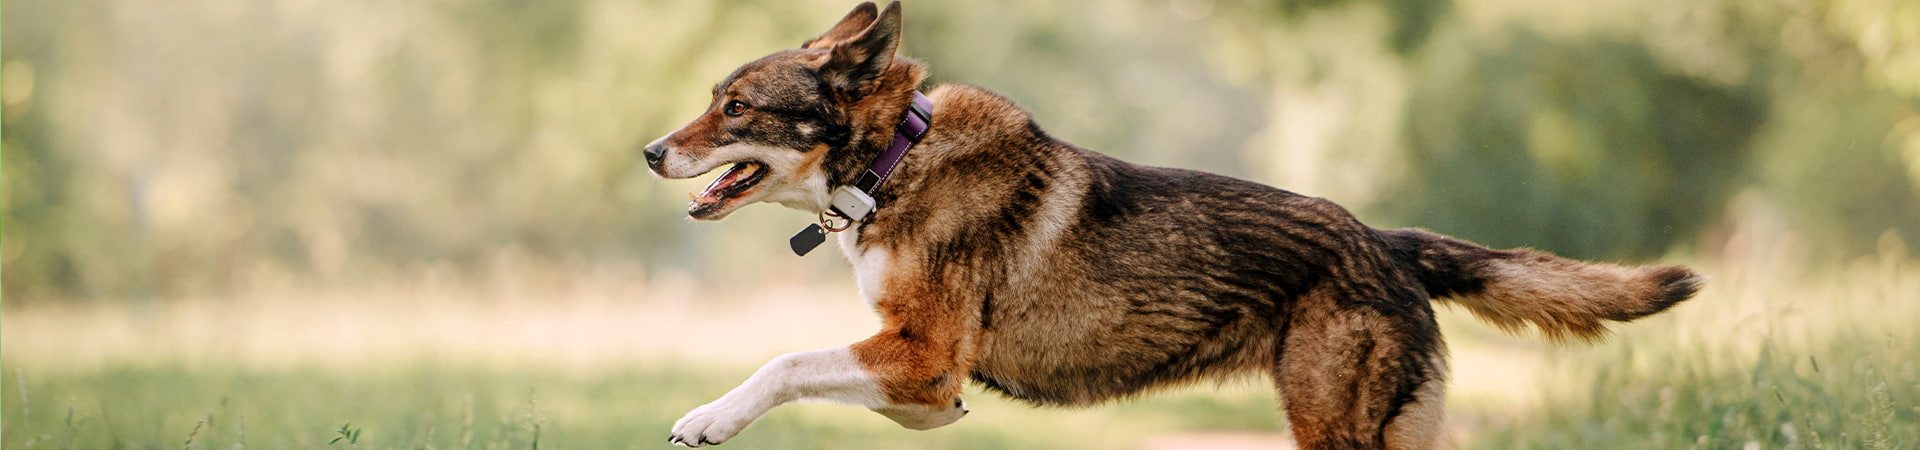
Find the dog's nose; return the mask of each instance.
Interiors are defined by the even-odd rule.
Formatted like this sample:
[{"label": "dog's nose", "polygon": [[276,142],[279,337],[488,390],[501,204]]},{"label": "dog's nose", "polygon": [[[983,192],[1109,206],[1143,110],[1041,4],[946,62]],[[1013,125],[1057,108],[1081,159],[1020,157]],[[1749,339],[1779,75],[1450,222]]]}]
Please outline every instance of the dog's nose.
[{"label": "dog's nose", "polygon": [[665,138],[663,137],[648,144],[644,147],[644,158],[650,168],[658,171],[667,151],[667,147],[664,143]]}]

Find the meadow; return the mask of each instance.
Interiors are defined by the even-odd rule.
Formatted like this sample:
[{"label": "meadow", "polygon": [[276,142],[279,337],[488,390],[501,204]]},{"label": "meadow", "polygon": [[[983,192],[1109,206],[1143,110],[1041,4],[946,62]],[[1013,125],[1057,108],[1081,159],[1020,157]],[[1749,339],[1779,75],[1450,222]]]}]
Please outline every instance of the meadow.
[{"label": "meadow", "polygon": [[[782,353],[848,344],[877,328],[840,257],[827,250],[794,260],[783,241],[813,216],[758,205],[717,224],[689,224],[684,203],[711,178],[662,181],[648,174],[639,148],[709,108],[712,85],[743,63],[818,35],[856,1],[577,0],[412,2],[378,0],[59,0],[8,4],[0,48],[0,297],[0,449],[313,449],[664,448],[671,423]],[[1361,1],[1105,0],[1090,2],[909,2],[901,52],[933,67],[933,83],[976,83],[1019,101],[1052,136],[1135,163],[1211,171],[1334,200],[1377,227],[1419,226],[1495,247],[1531,246],[1582,259],[1688,264],[1714,277],[1699,297],[1590,345],[1505,335],[1458,310],[1440,310],[1452,357],[1448,436],[1458,448],[1920,448],[1920,250],[1920,108],[1920,0]],[[1036,409],[969,390],[970,416],[954,426],[916,433],[859,408],[811,403],[779,408],[722,449],[958,448],[1071,449],[1284,448],[1288,442],[1269,383],[1256,378],[1178,387],[1092,410]]]},{"label": "meadow", "polygon": [[[442,280],[345,292],[263,295],[241,302],[204,299],[134,305],[56,305],[8,309],[4,317],[4,445],[8,448],[364,448],[368,449],[665,448],[666,431],[680,414],[722,393],[772,355],[855,340],[873,328],[872,317],[845,286],[739,287],[741,293],[690,282],[641,283],[614,272],[558,282],[495,282],[463,287]],[[1920,443],[1920,337],[1910,325],[1920,314],[1920,265],[1890,251],[1829,267],[1799,267],[1796,258],[1751,254],[1744,264],[1701,267],[1715,277],[1702,296],[1661,316],[1621,327],[1605,343],[1557,345],[1499,333],[1459,311],[1442,310],[1454,357],[1449,430],[1461,448],[1913,448]],[[971,416],[954,426],[923,432],[904,430],[864,410],[825,403],[781,407],[723,448],[1273,448],[1287,445],[1271,391],[1258,378],[1172,389],[1115,405],[1083,410],[1034,409],[970,389]]]}]

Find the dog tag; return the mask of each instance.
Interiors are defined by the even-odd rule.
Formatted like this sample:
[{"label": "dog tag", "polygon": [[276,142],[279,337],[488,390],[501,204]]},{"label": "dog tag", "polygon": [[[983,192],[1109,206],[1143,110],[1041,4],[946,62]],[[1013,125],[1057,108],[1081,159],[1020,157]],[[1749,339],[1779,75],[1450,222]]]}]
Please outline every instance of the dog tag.
[{"label": "dog tag", "polygon": [[818,224],[811,224],[790,238],[789,242],[791,248],[797,256],[803,256],[824,242],[828,232]]}]

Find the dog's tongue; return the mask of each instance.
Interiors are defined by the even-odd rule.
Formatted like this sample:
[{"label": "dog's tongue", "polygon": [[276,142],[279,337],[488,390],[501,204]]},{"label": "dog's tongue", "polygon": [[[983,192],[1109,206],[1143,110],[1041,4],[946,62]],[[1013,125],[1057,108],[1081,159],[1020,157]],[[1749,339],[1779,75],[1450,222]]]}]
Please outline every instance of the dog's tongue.
[{"label": "dog's tongue", "polygon": [[719,203],[730,197],[739,193],[735,188],[737,183],[754,175],[760,170],[761,165],[754,163],[738,163],[729,168],[713,181],[701,192],[693,198],[693,202],[698,205]]}]

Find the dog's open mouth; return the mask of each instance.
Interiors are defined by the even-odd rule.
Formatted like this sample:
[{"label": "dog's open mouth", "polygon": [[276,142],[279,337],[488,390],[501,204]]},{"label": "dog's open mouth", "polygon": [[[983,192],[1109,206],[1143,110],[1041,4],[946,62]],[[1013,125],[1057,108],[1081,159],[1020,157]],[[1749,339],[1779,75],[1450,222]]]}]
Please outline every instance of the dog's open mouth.
[{"label": "dog's open mouth", "polygon": [[729,202],[744,195],[765,178],[770,171],[763,163],[748,161],[734,164],[713,181],[701,192],[694,195],[689,207],[688,215],[696,219],[708,219],[726,210]]}]

